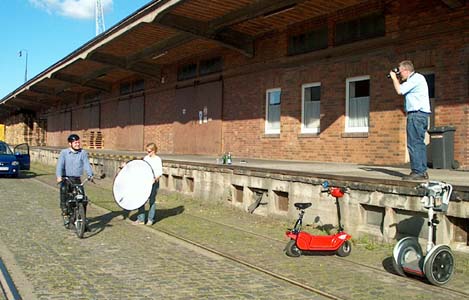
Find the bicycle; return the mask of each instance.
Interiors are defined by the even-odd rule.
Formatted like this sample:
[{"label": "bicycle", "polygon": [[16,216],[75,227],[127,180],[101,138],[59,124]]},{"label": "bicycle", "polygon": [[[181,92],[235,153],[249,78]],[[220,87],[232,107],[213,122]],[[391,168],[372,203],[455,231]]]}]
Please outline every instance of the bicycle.
[{"label": "bicycle", "polygon": [[71,179],[67,177],[63,177],[63,180],[67,181],[70,187],[68,194],[68,199],[66,203],[67,211],[67,215],[63,215],[64,221],[64,225],[70,229],[75,229],[75,233],[79,238],[83,238],[87,225],[86,220],[86,210],[85,208],[88,203],[88,198],[85,193],[84,188],[85,183],[89,181],[94,182],[92,177],[88,177],[83,183],[79,184],[75,184]]}]

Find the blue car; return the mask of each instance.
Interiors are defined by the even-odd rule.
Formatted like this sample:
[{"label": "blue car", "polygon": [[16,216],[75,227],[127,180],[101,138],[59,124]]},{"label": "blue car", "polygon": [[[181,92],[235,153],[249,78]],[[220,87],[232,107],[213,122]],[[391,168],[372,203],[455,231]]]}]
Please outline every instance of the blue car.
[{"label": "blue car", "polygon": [[18,177],[21,170],[30,170],[30,162],[29,145],[25,143],[16,146],[13,151],[7,143],[0,141],[0,176],[7,175],[13,177]]}]

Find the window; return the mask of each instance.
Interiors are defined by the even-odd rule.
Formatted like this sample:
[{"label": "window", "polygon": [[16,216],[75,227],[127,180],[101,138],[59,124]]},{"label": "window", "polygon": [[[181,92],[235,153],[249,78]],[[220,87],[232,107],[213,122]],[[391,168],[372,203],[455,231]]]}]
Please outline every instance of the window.
[{"label": "window", "polygon": [[96,93],[90,93],[85,95],[84,97],[84,101],[87,105],[88,104],[96,102],[99,102],[100,98],[100,94],[95,92]]},{"label": "window", "polygon": [[265,132],[268,134],[276,134],[280,133],[280,129],[281,99],[281,88],[276,88],[274,89],[270,89],[266,91],[266,113]]},{"label": "window", "polygon": [[430,103],[432,114],[431,113],[430,118],[429,127],[431,128],[435,126],[435,107],[436,103],[435,98],[435,74],[431,71],[422,71],[421,73],[425,78],[426,79],[429,91],[429,95]]},{"label": "window", "polygon": [[142,79],[138,80],[136,80],[129,82],[121,83],[120,86],[120,95],[125,95],[130,94],[136,92],[143,91],[144,89],[144,80]]},{"label": "window", "polygon": [[134,81],[132,83],[132,92],[136,92],[143,91],[144,89],[144,80],[142,79]]},{"label": "window", "polygon": [[131,93],[131,83],[129,82],[124,83],[120,84],[120,95],[126,95]]},{"label": "window", "polygon": [[429,97],[430,99],[434,99],[435,97],[435,74],[430,72],[422,72],[422,74],[425,78],[426,79],[429,91]]},{"label": "window", "polygon": [[327,48],[328,44],[328,34],[327,27],[325,27],[320,29],[296,35],[293,35],[288,38],[288,55],[293,55],[305,53],[310,52],[316,50]]},{"label": "window", "polygon": [[191,64],[187,64],[182,66],[178,69],[178,81],[186,80],[188,79],[195,78],[197,75],[197,64],[195,63]]},{"label": "window", "polygon": [[369,76],[363,76],[346,79],[346,117],[345,132],[368,132],[369,122],[370,82]]},{"label": "window", "polygon": [[364,16],[360,18],[336,24],[335,44],[338,45],[344,44],[366,39],[377,37],[385,35],[385,19],[383,14],[374,14],[372,15]]},{"label": "window", "polygon": [[222,71],[223,67],[223,62],[221,57],[218,57],[206,60],[201,60],[199,64],[199,75],[201,76]]},{"label": "window", "polygon": [[223,71],[223,57],[215,57],[210,59],[202,60],[196,62],[183,65],[178,68],[177,80],[180,81],[191,79],[201,76],[207,75]]},{"label": "window", "polygon": [[321,87],[320,83],[312,83],[310,84],[302,84],[302,124],[301,133],[320,133],[320,105]]}]

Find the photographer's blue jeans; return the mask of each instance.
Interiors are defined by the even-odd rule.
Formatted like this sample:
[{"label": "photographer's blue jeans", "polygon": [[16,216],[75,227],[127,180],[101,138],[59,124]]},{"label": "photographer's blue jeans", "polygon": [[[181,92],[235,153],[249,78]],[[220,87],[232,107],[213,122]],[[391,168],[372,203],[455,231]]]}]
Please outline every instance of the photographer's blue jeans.
[{"label": "photographer's blue jeans", "polygon": [[[155,221],[156,209],[156,197],[159,187],[159,182],[155,182],[152,186],[151,195],[150,193],[149,199],[149,203],[150,207],[148,213],[148,218],[147,222],[151,223],[152,225]],[[138,221],[145,222],[145,204],[138,209],[138,218],[137,216]]]},{"label": "photographer's blue jeans", "polygon": [[421,112],[415,112],[407,115],[407,146],[410,158],[411,169],[413,173],[422,174],[427,171],[427,160],[425,140],[425,134],[427,130],[428,126],[428,118],[429,114]]}]

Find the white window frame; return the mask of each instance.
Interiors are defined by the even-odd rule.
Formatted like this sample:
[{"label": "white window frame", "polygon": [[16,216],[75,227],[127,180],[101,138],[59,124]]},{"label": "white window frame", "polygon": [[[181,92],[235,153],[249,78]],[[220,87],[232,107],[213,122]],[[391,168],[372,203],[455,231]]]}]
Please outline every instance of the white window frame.
[{"label": "white window frame", "polygon": [[[306,127],[305,120],[305,90],[306,88],[315,87],[321,87],[321,83],[319,82],[314,82],[316,83],[311,83],[303,84],[302,87],[302,101],[301,106],[302,104],[301,111],[301,133],[319,133],[320,131],[320,107],[319,110],[319,114],[318,119],[319,123],[317,127]],[[319,107],[321,103],[321,98],[319,101]]]},{"label": "white window frame", "polygon": [[[280,134],[281,120],[281,88],[274,88],[266,90],[266,106],[265,125],[265,133],[268,134]],[[275,92],[279,92],[280,94],[280,102],[279,106],[280,106],[279,118],[278,123],[279,121],[279,128],[272,128],[271,122],[270,124],[269,121],[269,110],[270,106],[269,101],[269,94]]]},{"label": "white window frame", "polygon": [[[434,87],[433,85],[434,91],[434,97],[432,98],[429,98],[430,101],[430,105],[432,110],[432,114],[430,116],[429,120],[433,120],[434,121],[429,121],[429,128],[433,125],[434,125],[435,110],[436,94],[436,79],[437,81],[436,72],[432,69],[423,69],[418,72],[424,76],[427,75],[433,75],[434,77]],[[429,97],[430,97],[430,90],[429,92]]]},{"label": "white window frame", "polygon": [[[369,132],[370,112],[370,108],[369,110],[371,100],[371,96],[365,97],[361,97],[364,98],[368,98],[368,126],[358,127],[353,127],[349,125],[350,118],[349,113],[350,91],[349,89],[350,83],[358,81],[367,80],[371,81],[370,80],[370,76],[368,75],[364,75],[366,76],[360,76],[348,78],[346,80],[346,106],[345,127],[345,132],[348,133],[365,133]],[[370,93],[371,95],[371,90]]]}]

